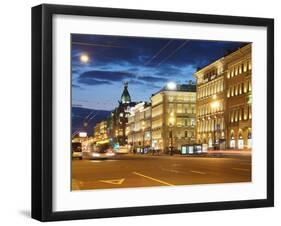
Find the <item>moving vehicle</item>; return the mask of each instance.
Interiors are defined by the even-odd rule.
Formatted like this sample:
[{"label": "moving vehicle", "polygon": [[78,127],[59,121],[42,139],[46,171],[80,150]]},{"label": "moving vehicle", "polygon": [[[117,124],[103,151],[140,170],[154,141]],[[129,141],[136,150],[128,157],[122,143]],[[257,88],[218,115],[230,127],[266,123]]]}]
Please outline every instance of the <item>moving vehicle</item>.
[{"label": "moving vehicle", "polygon": [[125,146],[119,146],[117,150],[116,149],[116,153],[121,154],[128,154],[129,152],[129,148],[128,148]]},{"label": "moving vehicle", "polygon": [[80,159],[81,161],[82,157],[82,146],[80,142],[73,142],[72,145],[72,158],[75,159]]},{"label": "moving vehicle", "polygon": [[83,159],[106,159],[113,158],[115,155],[116,154],[112,147],[108,144],[97,144],[99,145],[94,145],[91,151],[85,152],[83,154]]},{"label": "moving vehicle", "polygon": [[113,158],[115,155],[115,151],[114,153],[113,149],[107,149],[103,150],[99,149],[101,150],[92,151],[91,154],[90,159],[106,159]]}]

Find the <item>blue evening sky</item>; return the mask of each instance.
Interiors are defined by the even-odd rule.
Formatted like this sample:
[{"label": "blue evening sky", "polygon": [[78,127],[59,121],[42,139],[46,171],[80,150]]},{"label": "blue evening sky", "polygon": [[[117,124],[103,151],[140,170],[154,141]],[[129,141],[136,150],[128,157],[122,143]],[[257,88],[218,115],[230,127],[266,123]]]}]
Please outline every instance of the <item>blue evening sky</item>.
[{"label": "blue evening sky", "polygon": [[[239,42],[194,40],[135,37],[115,36],[72,34],[72,35],[72,105],[95,109],[106,110],[113,110],[117,105],[123,89],[123,82],[126,80],[129,84],[128,88],[133,101],[149,101],[151,94],[156,92],[164,86],[169,81],[173,81],[177,83],[188,83],[189,80],[194,80],[193,74],[197,68],[202,67],[223,56],[228,52],[237,49],[246,43]],[[87,56],[89,60],[86,62],[81,61],[81,55]]]}]

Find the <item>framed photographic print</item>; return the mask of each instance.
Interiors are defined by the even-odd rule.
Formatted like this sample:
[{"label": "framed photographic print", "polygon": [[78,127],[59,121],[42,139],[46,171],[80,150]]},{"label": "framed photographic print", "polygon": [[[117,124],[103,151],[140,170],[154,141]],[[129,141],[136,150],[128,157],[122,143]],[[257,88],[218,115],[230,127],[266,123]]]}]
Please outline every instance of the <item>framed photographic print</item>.
[{"label": "framed photographic print", "polygon": [[127,216],[247,208],[274,206],[274,19],[152,11],[43,4],[32,8],[32,217],[41,221],[47,221]]}]

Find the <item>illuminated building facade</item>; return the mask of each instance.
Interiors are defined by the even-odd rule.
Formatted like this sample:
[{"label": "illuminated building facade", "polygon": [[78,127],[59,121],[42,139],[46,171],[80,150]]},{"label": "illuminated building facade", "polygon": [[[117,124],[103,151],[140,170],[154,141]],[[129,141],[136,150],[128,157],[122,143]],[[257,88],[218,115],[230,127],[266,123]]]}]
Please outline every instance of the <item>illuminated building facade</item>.
[{"label": "illuminated building facade", "polygon": [[197,82],[197,102],[196,106],[197,110],[196,119],[197,123],[196,132],[196,138],[198,143],[207,143],[210,148],[216,148],[223,149],[227,148],[240,149],[251,148],[251,141],[252,133],[251,128],[252,121],[251,96],[251,78],[252,74],[251,67],[251,44],[249,44],[223,57],[201,69],[196,72],[195,75]]},{"label": "illuminated building facade", "polygon": [[195,129],[196,107],[195,103],[196,99],[196,87],[194,84],[174,85],[168,83],[167,86],[151,97],[151,144],[152,148],[166,152],[172,147],[175,150],[180,150],[182,145],[186,144],[190,144],[195,142]]},{"label": "illuminated building facade", "polygon": [[151,105],[145,102],[140,102],[133,107],[131,108],[126,131],[127,133],[128,139],[128,143],[130,146],[130,150],[141,151],[143,150],[151,147]]},{"label": "illuminated building facade", "polygon": [[99,124],[98,122],[94,128],[94,143],[97,144],[104,144],[109,143],[108,128],[108,122],[106,121],[101,121]]},{"label": "illuminated building facade", "polygon": [[225,97],[225,88],[224,63],[222,59],[219,59],[211,64],[196,72],[195,74],[197,81],[197,99],[196,103],[197,113],[196,115],[197,125],[196,129],[197,133],[196,135],[198,143],[207,143],[209,147],[213,147],[220,144],[225,145],[226,130],[225,115],[226,104]]},{"label": "illuminated building facade", "polygon": [[229,148],[243,149],[252,147],[252,72],[251,49],[251,44],[249,44],[232,53],[227,56],[225,60],[227,65],[226,76],[226,88],[227,110],[226,118],[228,126],[227,140]]}]

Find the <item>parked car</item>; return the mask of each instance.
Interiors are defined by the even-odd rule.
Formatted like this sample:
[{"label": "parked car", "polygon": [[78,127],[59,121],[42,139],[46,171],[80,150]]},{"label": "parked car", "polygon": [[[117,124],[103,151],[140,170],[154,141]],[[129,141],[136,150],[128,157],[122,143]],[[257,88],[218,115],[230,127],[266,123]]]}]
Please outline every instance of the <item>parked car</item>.
[{"label": "parked car", "polygon": [[82,157],[82,146],[80,142],[73,142],[72,145],[72,158],[75,159],[80,159],[81,161]]}]

